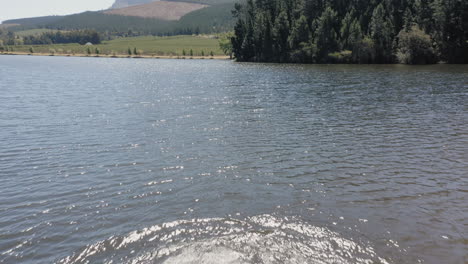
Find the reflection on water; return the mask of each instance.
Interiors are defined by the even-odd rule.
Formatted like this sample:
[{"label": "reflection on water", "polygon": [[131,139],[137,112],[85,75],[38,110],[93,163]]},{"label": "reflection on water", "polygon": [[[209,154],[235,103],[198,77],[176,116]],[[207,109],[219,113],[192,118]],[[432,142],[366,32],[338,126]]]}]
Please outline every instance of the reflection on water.
[{"label": "reflection on water", "polygon": [[243,64],[224,61],[197,61],[0,56],[0,262],[5,263],[182,263],[186,262],[225,263],[463,263],[467,262],[468,162],[468,66],[441,65],[416,67],[376,65],[369,66],[347,65],[281,65]]}]

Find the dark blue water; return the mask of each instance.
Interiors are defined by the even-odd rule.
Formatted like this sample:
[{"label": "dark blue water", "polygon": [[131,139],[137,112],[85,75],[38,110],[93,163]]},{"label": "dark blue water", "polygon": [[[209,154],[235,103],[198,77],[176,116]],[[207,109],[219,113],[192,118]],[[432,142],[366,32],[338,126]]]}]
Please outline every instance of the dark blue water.
[{"label": "dark blue water", "polygon": [[325,66],[243,64],[224,61],[117,59],[0,56],[0,263],[370,263],[467,263],[468,256],[468,67],[443,65],[415,67],[401,66]]}]

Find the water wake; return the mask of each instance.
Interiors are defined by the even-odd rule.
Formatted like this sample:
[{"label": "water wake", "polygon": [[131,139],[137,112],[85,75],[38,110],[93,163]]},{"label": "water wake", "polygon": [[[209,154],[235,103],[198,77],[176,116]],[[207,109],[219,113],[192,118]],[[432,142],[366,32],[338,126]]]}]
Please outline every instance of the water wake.
[{"label": "water wake", "polygon": [[176,221],[146,228],[140,231],[134,231],[123,237],[112,237],[106,240],[89,246],[69,257],[62,259],[57,263],[164,263],[168,264],[179,263],[185,264],[192,263],[273,263],[315,263],[319,264],[336,263],[389,263],[384,259],[379,257],[371,246],[359,244],[325,228],[312,226],[297,219],[281,218],[270,215],[262,215],[240,220],[216,218]]}]

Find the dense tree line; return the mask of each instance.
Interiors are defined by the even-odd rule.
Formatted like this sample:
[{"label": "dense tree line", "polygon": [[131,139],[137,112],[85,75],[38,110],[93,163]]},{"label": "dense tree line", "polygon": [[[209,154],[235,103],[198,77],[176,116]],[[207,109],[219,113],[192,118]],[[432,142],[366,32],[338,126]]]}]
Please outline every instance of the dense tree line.
[{"label": "dense tree line", "polygon": [[454,63],[468,63],[468,1],[464,0],[246,0],[243,4],[236,4],[233,13],[237,20],[231,41],[235,57],[242,61],[290,62],[313,63],[392,63],[399,62],[413,64],[433,63],[439,61]]},{"label": "dense tree line", "polygon": [[15,45],[18,43],[19,43],[17,38],[14,32],[6,30],[0,29],[0,46],[9,45]]},{"label": "dense tree line", "polygon": [[23,37],[23,44],[28,45],[40,45],[57,44],[78,43],[82,45],[89,42],[93,44],[101,44],[101,37],[97,31],[93,30],[81,30],[77,31],[64,32],[58,31],[45,32],[39,35],[35,35],[27,36]]}]

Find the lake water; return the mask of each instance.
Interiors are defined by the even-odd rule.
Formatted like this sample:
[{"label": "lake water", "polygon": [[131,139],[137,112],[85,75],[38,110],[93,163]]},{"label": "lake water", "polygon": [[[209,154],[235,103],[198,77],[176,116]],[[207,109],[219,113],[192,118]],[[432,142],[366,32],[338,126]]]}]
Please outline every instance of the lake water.
[{"label": "lake water", "polygon": [[166,60],[0,56],[0,263],[397,263],[468,263],[468,66],[342,66],[326,66],[248,64],[209,60]]}]

